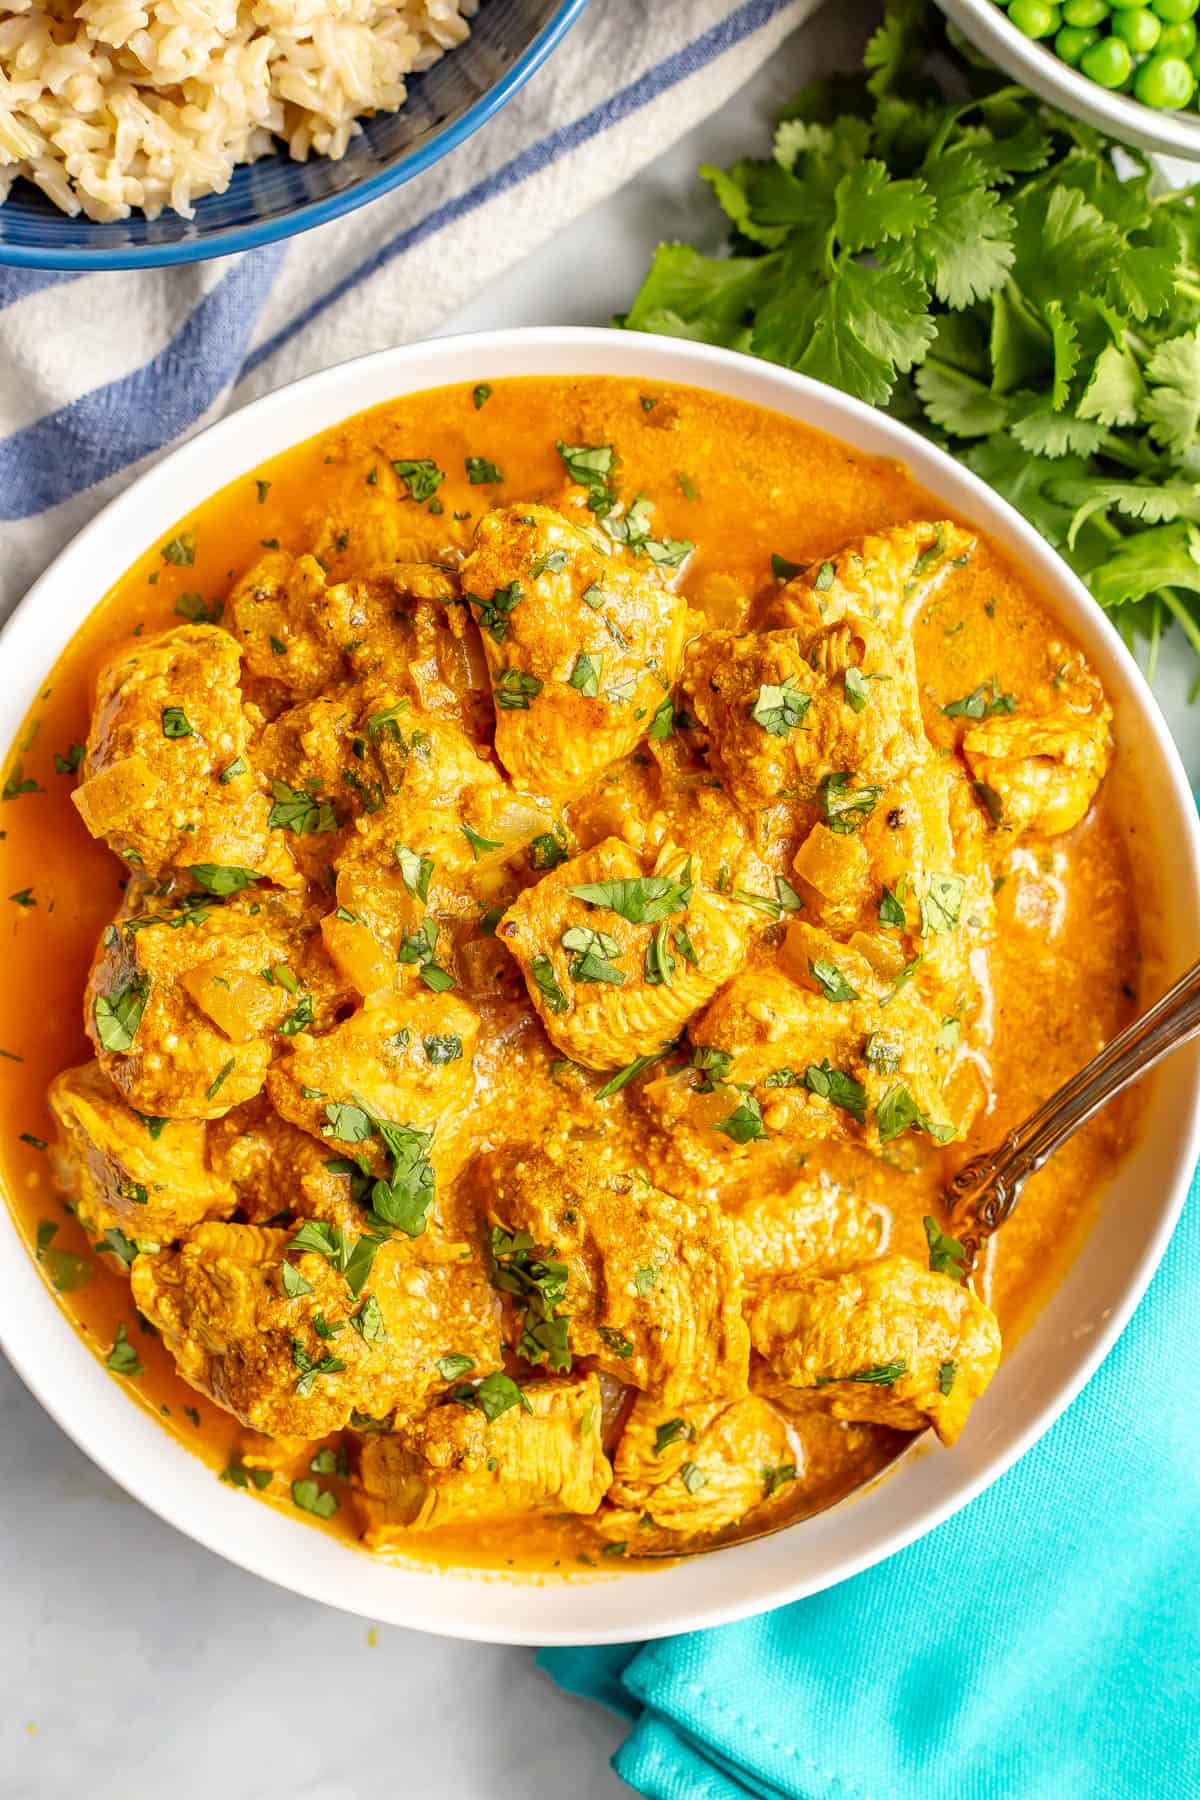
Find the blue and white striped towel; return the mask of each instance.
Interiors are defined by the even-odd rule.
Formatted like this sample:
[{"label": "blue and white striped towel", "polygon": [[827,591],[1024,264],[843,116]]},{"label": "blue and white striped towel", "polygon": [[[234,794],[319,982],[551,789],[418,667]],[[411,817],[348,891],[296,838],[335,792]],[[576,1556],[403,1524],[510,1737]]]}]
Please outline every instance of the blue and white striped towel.
[{"label": "blue and white striped towel", "polygon": [[615,190],[736,91],[816,5],[815,0],[595,0],[562,46],[496,120],[433,170],[371,206],[300,237],[235,258],[169,270],[75,276],[0,269],[0,620],[69,537],[146,463],[197,428],[270,389],[350,356],[424,336],[579,214]]}]

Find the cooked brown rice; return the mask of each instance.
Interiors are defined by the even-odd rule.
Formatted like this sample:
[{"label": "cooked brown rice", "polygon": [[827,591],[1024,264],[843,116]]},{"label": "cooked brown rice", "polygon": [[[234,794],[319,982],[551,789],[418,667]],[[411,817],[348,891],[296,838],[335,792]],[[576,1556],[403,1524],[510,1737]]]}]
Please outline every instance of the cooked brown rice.
[{"label": "cooked brown rice", "polygon": [[191,217],[196,198],[226,189],[234,168],[285,145],[292,157],[342,156],[363,115],[400,108],[406,97],[405,76],[424,69],[467,37],[477,0],[81,0],[0,0],[0,201],[23,174],[66,212],[105,221],[125,218],[135,207],[153,219],[166,207]]}]

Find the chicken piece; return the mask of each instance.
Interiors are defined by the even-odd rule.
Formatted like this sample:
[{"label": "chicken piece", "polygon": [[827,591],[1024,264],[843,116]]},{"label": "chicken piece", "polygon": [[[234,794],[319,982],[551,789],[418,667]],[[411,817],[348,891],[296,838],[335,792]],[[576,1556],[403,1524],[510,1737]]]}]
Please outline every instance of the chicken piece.
[{"label": "chicken piece", "polygon": [[295,887],[299,880],[284,843],[269,828],[269,806],[246,756],[248,731],[239,682],[239,649],[229,633],[210,626],[189,624],[140,643],[102,668],[80,784],[71,797],[92,837],[101,838],[139,874],[152,880],[182,865],[231,865],[252,869],[264,879]]},{"label": "chicken piece", "polygon": [[[367,576],[388,563],[421,563],[455,570],[462,561],[462,547],[470,537],[470,528],[435,501],[436,511],[429,505],[442,473],[435,475],[434,488],[424,492],[420,482],[426,465],[400,457],[394,461],[380,445],[359,449],[349,445],[335,447],[335,463],[345,464],[341,479],[335,476],[328,491],[322,490],[322,505],[328,508],[318,527],[312,550],[340,576]],[[344,468],[353,463],[346,488]],[[421,498],[414,496],[414,480]]]},{"label": "chicken piece", "polygon": [[[702,1199],[680,1200],[621,1168],[617,1149],[603,1144],[553,1157],[542,1144],[506,1148],[481,1159],[474,1191],[499,1230],[492,1235],[501,1289],[515,1295],[508,1308],[510,1346],[529,1361],[544,1361],[547,1353],[538,1332],[547,1309],[529,1289],[528,1263],[541,1259],[561,1264],[566,1288],[554,1310],[568,1321],[566,1339],[572,1356],[588,1356],[613,1377],[674,1403],[703,1396],[733,1396],[746,1391],[749,1343],[742,1315],[742,1287],[728,1223],[717,1207]],[[526,1233],[525,1248],[511,1244],[511,1233]]]},{"label": "chicken piece", "polygon": [[950,819],[951,794],[957,780],[948,763],[927,760],[878,795],[869,809],[854,816],[854,830],[839,829],[839,819],[817,821],[803,838],[793,860],[792,871],[808,919],[818,921],[839,936],[848,936],[856,929],[875,929],[886,888],[906,915],[904,927],[913,935],[920,934],[920,900],[935,873],[960,874]]},{"label": "chicken piece", "polygon": [[738,805],[759,808],[787,796],[811,804],[839,830],[856,823],[860,801],[848,804],[850,795],[894,782],[929,755],[919,703],[911,636],[898,628],[890,635],[862,615],[849,614],[815,629],[746,634],[709,632],[689,644],[681,684],[698,719],[712,735],[711,753]]},{"label": "chicken piece", "polygon": [[437,1364],[450,1347],[482,1371],[500,1366],[496,1303],[482,1270],[466,1245],[428,1233],[419,1238],[400,1237],[381,1244],[368,1271],[355,1287],[326,1254],[292,1249],[290,1233],[259,1226],[206,1224],[198,1227],[178,1250],[135,1259],[132,1271],[133,1297],[140,1311],[160,1331],[182,1377],[251,1428],[276,1436],[320,1437],[345,1426],[355,1411],[377,1418],[419,1412],[446,1384]]},{"label": "chicken piece", "polygon": [[605,1536],[648,1546],[645,1527],[688,1538],[715,1533],[732,1526],[771,1499],[777,1490],[771,1472],[790,1466],[793,1472],[799,1459],[788,1423],[768,1400],[749,1395],[731,1402],[701,1403],[675,1415],[645,1395],[635,1402],[615,1451],[609,1502],[596,1524]]},{"label": "chicken piece", "polygon": [[[776,866],[786,871],[785,849],[779,859],[774,858],[769,814],[747,815],[736,807],[704,763],[673,758],[660,740],[649,744],[660,767],[641,806],[629,805],[624,815],[613,818],[606,833],[592,834],[592,844],[605,835],[618,836],[635,845],[643,856],[655,855],[667,844],[686,845],[697,864],[717,880],[725,893],[744,892],[771,897],[776,893],[774,877]],[[596,812],[618,784],[607,782],[570,810],[571,830],[585,843],[580,827],[580,811]],[[795,842],[790,817],[784,821],[787,844]]]},{"label": "chicken piece", "polygon": [[486,755],[453,725],[403,713],[398,722],[407,747],[402,764],[383,785],[381,802],[362,814],[343,836],[338,853],[337,911],[323,926],[330,953],[364,994],[405,977],[416,979],[418,964],[434,958],[417,934],[436,929],[439,920],[474,917],[512,891],[504,867],[534,839],[552,833],[556,816],[544,800],[515,793]]},{"label": "chicken piece", "polygon": [[[821,924],[835,938],[851,942],[866,935],[884,940],[901,966],[920,956],[924,982],[936,981],[960,996],[977,990],[970,966],[971,952],[988,942],[995,923],[993,880],[989,860],[989,828],[960,764],[939,760],[923,763],[886,790],[855,833],[840,833],[820,821],[806,834],[792,860],[792,879],[803,904],[802,921]],[[944,1013],[962,1012],[961,998],[950,1004],[948,992]]]},{"label": "chicken piece", "polygon": [[458,1167],[467,1152],[466,1115],[474,1093],[472,1065],[479,1028],[478,1015],[457,996],[414,987],[401,994],[378,997],[321,1037],[298,1033],[291,1049],[269,1072],[267,1090],[275,1110],[310,1135],[340,1147],[333,1153],[382,1157],[382,1147],[371,1128],[372,1121],[382,1121],[424,1141],[436,1170],[444,1179]]},{"label": "chicken piece", "polygon": [[365,768],[353,748],[358,739],[358,697],[351,694],[336,698],[316,698],[287,709],[265,728],[255,748],[256,761],[267,779],[273,799],[269,816],[273,831],[287,844],[290,856],[311,883],[327,882],[338,854],[343,829],[364,807],[380,805],[384,791],[376,768]]},{"label": "chicken piece", "polygon": [[[225,896],[130,889],[125,909],[105,931],[90,974],[85,1003],[85,1023],[103,1069],[131,1106],[142,1112],[171,1118],[212,1119],[257,1094],[273,1057],[291,1036],[309,1024],[325,1029],[345,995],[310,926],[306,905],[297,895],[248,886]],[[214,873],[236,878],[245,872],[225,870]]]},{"label": "chicken piece", "polygon": [[650,876],[629,846],[614,837],[557,868],[519,896],[497,926],[497,934],[523,968],[532,1001],[552,1041],[573,1060],[593,1069],[615,1068],[665,1047],[745,959],[754,914],[748,907],[701,888],[688,858],[672,846],[663,846]]},{"label": "chicken piece", "polygon": [[815,562],[779,589],[769,602],[761,622],[768,631],[782,627],[814,628],[820,624],[832,625],[848,613],[874,619],[889,635],[904,627],[974,554],[976,537],[952,522],[910,521],[878,534],[870,534]]},{"label": "chicken piece", "polygon": [[640,564],[597,530],[576,524],[547,506],[526,504],[493,509],[481,520],[462,572],[463,593],[478,619],[492,676],[496,709],[496,752],[518,786],[555,797],[580,792],[609,764],[633,751],[677,678],[688,615],[684,600],[667,587],[650,562]]},{"label": "chicken piece", "polygon": [[480,743],[490,735],[492,720],[491,685],[479,635],[466,610],[455,603],[461,598],[458,577],[447,568],[426,562],[400,561],[378,566],[369,579],[346,582],[339,591],[349,633],[346,651],[348,665],[373,696],[398,691],[409,697],[417,710],[454,725]]},{"label": "chicken piece", "polygon": [[405,1532],[544,1512],[594,1514],[613,1475],[600,1443],[601,1395],[597,1376],[589,1374],[529,1383],[521,1388],[522,1401],[489,1418],[479,1404],[440,1405],[393,1434],[372,1435],[363,1444],[361,1467],[367,1547],[380,1550],[402,1541]]},{"label": "chicken piece", "polygon": [[206,1165],[206,1126],[200,1121],[146,1117],[129,1109],[95,1061],[57,1074],[49,1089],[49,1103],[61,1133],[54,1158],[57,1180],[74,1201],[78,1218],[91,1235],[103,1238],[111,1229],[142,1248],[154,1248],[178,1240],[204,1219],[228,1219],[238,1201],[232,1184]]},{"label": "chicken piece", "polygon": [[362,680],[373,691],[381,682],[394,685],[410,705],[453,719],[482,737],[490,717],[489,684],[477,638],[462,610],[450,604],[460,599],[458,581],[452,571],[433,563],[382,560],[366,577],[327,585],[326,573],[318,557],[273,551],[261,558],[234,587],[230,600],[231,627],[243,647],[246,675],[270,713]]},{"label": "chicken piece", "polygon": [[308,699],[346,679],[343,645],[348,641],[342,610],[333,601],[321,563],[312,554],[295,557],[278,549],[261,556],[231,589],[227,608],[228,623],[241,648],[246,676],[271,691],[297,699]]},{"label": "chicken piece", "polygon": [[797,979],[778,969],[750,966],[731,980],[689,1029],[694,1046],[692,1069],[653,1078],[639,1087],[638,1101],[668,1133],[684,1128],[698,1132],[736,1158],[763,1141],[848,1141],[878,1151],[906,1132],[920,1131],[939,1144],[964,1134],[979,1098],[974,1084],[952,1085],[961,1032],[960,1018],[945,1011],[950,1002],[939,983],[921,980],[924,971],[901,968],[892,945],[860,935],[846,947],[801,922],[792,924],[786,945]]},{"label": "chicken piece", "polygon": [[1082,714],[1066,707],[1034,717],[1020,715],[998,716],[970,725],[962,739],[963,755],[996,823],[1007,831],[1053,836],[1068,832],[1083,819],[1105,774],[1111,752],[1111,708],[1100,698],[1093,712]]},{"label": "chicken piece", "polygon": [[253,1224],[269,1224],[283,1221],[288,1216],[317,1219],[355,1231],[362,1228],[372,1183],[344,1157],[337,1157],[329,1143],[310,1135],[276,1113],[263,1094],[207,1125],[207,1152],[210,1167],[218,1178],[233,1185],[239,1211]]},{"label": "chicken piece", "polygon": [[825,1167],[813,1168],[810,1164],[797,1179],[794,1170],[777,1183],[757,1179],[749,1192],[726,1196],[726,1210],[736,1256],[745,1282],[750,1288],[775,1275],[836,1269],[863,1263],[879,1253],[886,1223],[880,1211],[861,1198],[852,1182],[834,1179]]},{"label": "chicken piece", "polygon": [[879,1423],[902,1430],[918,1430],[931,1423],[944,1444],[953,1443],[998,1366],[1001,1349],[999,1327],[991,1310],[961,1283],[902,1256],[890,1256],[835,1275],[786,1275],[763,1285],[748,1312],[753,1345],[787,1388],[809,1392],[838,1418]]}]

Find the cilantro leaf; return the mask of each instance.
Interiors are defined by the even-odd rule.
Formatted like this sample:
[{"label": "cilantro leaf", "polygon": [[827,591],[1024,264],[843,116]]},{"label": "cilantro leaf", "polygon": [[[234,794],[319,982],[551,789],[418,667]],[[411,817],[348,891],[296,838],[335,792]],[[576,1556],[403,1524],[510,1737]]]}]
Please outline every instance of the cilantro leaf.
[{"label": "cilantro leaf", "polygon": [[693,888],[689,864],[682,872],[682,879],[678,881],[663,875],[580,884],[569,889],[571,896],[595,907],[612,911],[634,924],[655,923],[675,913],[685,911],[690,902]]}]

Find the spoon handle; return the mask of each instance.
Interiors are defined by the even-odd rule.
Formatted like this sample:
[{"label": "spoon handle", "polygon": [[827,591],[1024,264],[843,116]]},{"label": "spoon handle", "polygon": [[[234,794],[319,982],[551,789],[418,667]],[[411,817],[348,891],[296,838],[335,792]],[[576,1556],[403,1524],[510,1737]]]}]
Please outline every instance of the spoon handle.
[{"label": "spoon handle", "polygon": [[1193,965],[1165,994],[1106,1045],[1087,1065],[1050,1096],[1030,1117],[1010,1131],[997,1147],[969,1161],[960,1169],[946,1191],[943,1204],[951,1217],[963,1220],[969,1229],[962,1239],[970,1267],[981,1244],[1013,1213],[1025,1181],[1042,1167],[1052,1153],[1112,1099],[1171,1052],[1200,1033],[1200,963]]}]

